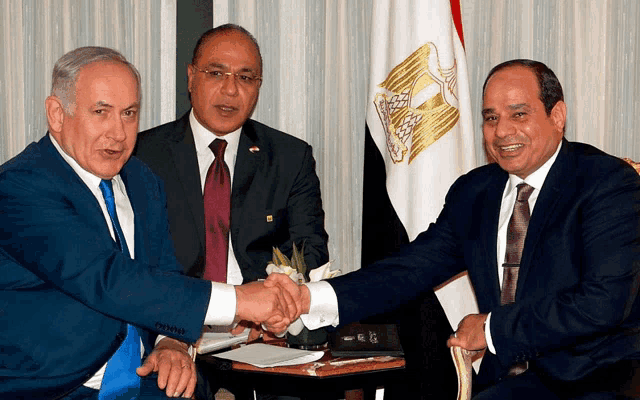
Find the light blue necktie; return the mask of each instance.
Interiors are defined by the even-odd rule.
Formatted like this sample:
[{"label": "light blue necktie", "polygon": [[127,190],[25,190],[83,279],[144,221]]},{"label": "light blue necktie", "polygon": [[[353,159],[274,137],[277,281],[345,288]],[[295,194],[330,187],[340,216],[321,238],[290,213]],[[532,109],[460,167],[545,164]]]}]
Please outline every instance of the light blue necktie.
[{"label": "light blue necktie", "polygon": [[[108,362],[103,378],[101,388],[99,394],[99,400],[128,400],[136,398],[140,385],[140,379],[136,372],[136,368],[140,366],[141,358],[140,337],[137,330],[134,326],[128,324],[127,336],[121,345]],[[117,243],[124,254],[130,258],[130,255],[124,235],[118,220],[115,205],[112,183],[110,180],[102,180],[99,186],[105,200],[108,213],[110,217],[115,234]]]}]

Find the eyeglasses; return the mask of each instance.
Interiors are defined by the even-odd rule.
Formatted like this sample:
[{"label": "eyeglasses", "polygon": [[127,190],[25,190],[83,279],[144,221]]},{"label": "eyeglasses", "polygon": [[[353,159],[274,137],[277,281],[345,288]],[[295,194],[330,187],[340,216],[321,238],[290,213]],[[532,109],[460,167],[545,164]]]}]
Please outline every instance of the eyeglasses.
[{"label": "eyeglasses", "polygon": [[238,84],[248,87],[253,87],[258,85],[262,81],[262,77],[246,71],[237,73],[229,72],[224,71],[216,68],[210,69],[201,69],[194,65],[192,65],[196,70],[205,74],[207,78],[212,81],[217,83],[221,83],[225,81],[228,76],[232,76]]}]

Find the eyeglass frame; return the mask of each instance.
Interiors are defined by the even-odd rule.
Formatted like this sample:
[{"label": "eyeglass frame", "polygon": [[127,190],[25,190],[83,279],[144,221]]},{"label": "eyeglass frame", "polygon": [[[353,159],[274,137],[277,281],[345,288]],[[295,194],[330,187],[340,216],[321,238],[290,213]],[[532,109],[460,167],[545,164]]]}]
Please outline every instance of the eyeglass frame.
[{"label": "eyeglass frame", "polygon": [[[216,71],[225,76],[225,81],[228,76],[233,76],[236,83],[237,82],[243,82],[239,78],[240,72],[226,72]],[[212,73],[213,72],[206,68],[202,69],[195,65],[191,64],[192,67],[198,71],[207,75],[211,78],[216,78]],[[251,77],[252,81],[244,81],[245,83],[249,83],[253,86],[255,81],[256,85],[261,84],[262,80],[262,75],[255,75],[257,76]],[[222,83],[222,80],[219,82]]]}]

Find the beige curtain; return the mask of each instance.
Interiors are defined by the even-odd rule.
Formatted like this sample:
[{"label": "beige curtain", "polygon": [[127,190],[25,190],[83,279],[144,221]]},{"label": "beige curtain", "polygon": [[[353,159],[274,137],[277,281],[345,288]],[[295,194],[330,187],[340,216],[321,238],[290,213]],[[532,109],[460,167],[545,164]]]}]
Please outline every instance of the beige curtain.
[{"label": "beige curtain", "polygon": [[365,105],[367,89],[370,17],[369,1],[359,0],[340,1],[296,0],[263,1],[259,0],[213,0],[214,25],[232,22],[242,25],[254,34],[260,45],[264,61],[264,78],[259,100],[253,118],[304,140],[312,145],[320,180],[329,241],[330,258],[334,267],[347,272],[360,267],[361,210],[362,198],[362,171],[364,148]]},{"label": "beige curtain", "polygon": [[121,52],[139,69],[142,79],[142,106],[140,128],[146,129],[175,118],[175,36],[176,4],[174,0],[0,0],[0,68],[0,162],[4,162],[19,152],[29,143],[40,139],[47,130],[44,112],[44,101],[50,92],[52,68],[56,60],[66,52],[80,46],[95,45],[111,47]]},{"label": "beige curtain", "polygon": [[[360,253],[363,147],[368,71],[371,6],[366,0],[213,0],[214,25],[229,22],[239,23],[255,34],[261,46],[265,64],[265,79],[254,118],[307,141],[313,146],[321,181],[330,242],[330,254],[336,268],[347,271],[359,268]],[[640,53],[640,2],[635,0],[461,0],[476,135],[480,135],[481,85],[492,65],[511,58],[533,58],[547,63],[558,75],[564,87],[568,111],[567,138],[592,144],[615,155],[640,160],[640,135],[634,132],[640,123],[640,72],[638,64]],[[0,0],[0,143],[0,163],[7,160],[46,132],[42,103],[49,90],[51,69],[56,59],[66,51],[78,46],[92,44],[111,46],[121,51],[139,67],[143,78],[142,130],[174,118],[176,0]],[[478,162],[485,159],[478,139],[475,151]]]},{"label": "beige curtain", "polygon": [[[473,107],[478,128],[480,124],[481,90],[484,78],[492,66],[506,60],[516,58],[531,58],[542,61],[555,71],[563,85],[568,110],[566,135],[568,139],[589,143],[611,154],[640,160],[640,135],[635,132],[640,120],[640,39],[640,2],[636,0],[528,0],[513,1],[493,0],[461,0],[463,11]],[[477,148],[478,160],[484,160],[481,148]]]}]

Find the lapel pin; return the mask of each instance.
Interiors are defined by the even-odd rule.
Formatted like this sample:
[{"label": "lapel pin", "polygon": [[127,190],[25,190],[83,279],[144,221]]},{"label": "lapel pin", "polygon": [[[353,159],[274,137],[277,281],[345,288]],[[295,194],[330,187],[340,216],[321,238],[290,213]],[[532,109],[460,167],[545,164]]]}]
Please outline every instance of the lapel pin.
[{"label": "lapel pin", "polygon": [[249,148],[249,150],[251,153],[255,153],[260,151],[259,147],[254,145]]},{"label": "lapel pin", "polygon": [[272,222],[273,220],[273,216],[271,215],[267,215],[266,217],[266,221],[268,222]]}]

